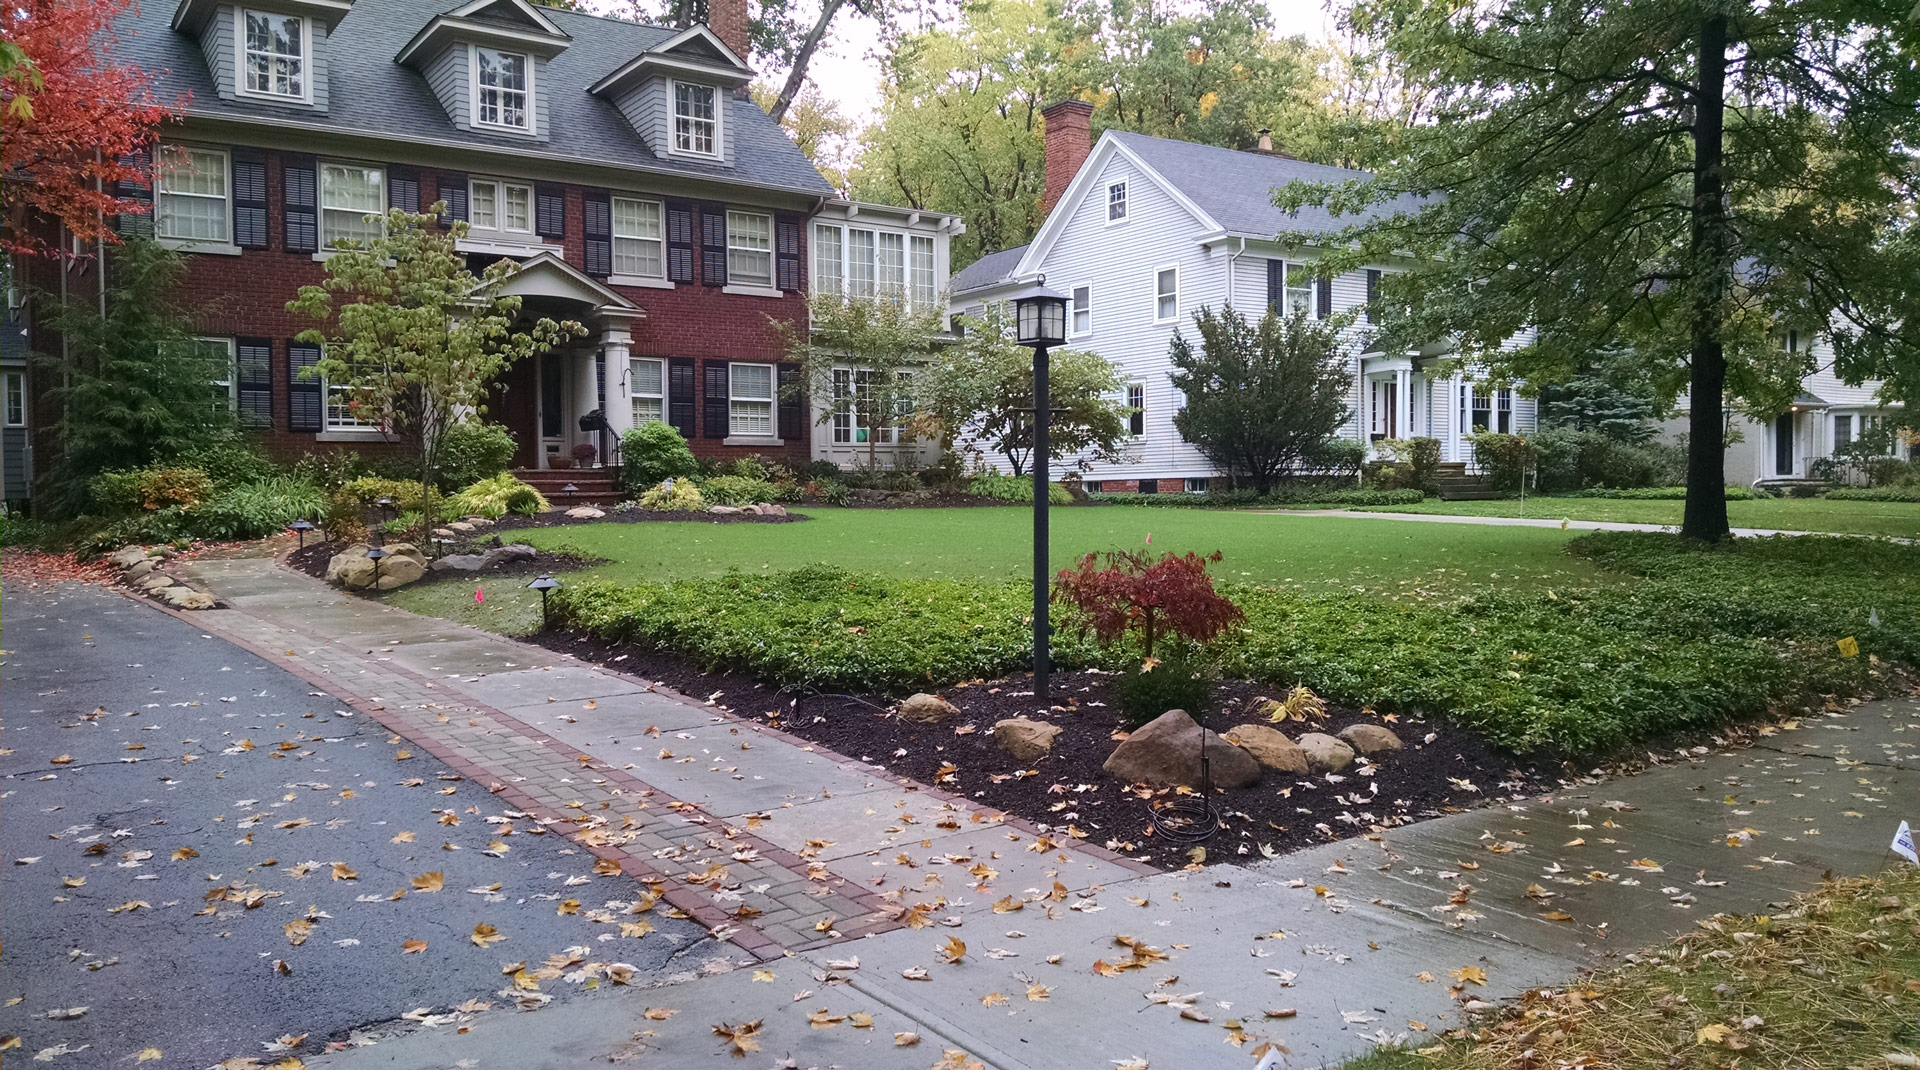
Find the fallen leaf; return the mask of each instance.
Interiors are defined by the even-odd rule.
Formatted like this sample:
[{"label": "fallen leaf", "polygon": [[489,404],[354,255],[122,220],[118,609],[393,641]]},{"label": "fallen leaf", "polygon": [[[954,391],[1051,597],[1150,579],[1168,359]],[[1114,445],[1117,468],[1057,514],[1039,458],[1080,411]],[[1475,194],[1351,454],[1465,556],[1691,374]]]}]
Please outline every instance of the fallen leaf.
[{"label": "fallen leaf", "polygon": [[440,871],[432,871],[413,878],[411,882],[414,891],[426,893],[440,892],[444,886],[444,874]]},{"label": "fallen leaf", "polygon": [[713,1034],[722,1037],[727,1043],[729,1052],[733,1057],[744,1058],[747,1053],[760,1051],[757,1037],[762,1025],[761,1019],[735,1025],[723,1023],[712,1027]]},{"label": "fallen leaf", "polygon": [[410,939],[403,942],[403,954],[409,954],[422,952],[428,948],[428,941],[417,939]]},{"label": "fallen leaf", "polygon": [[162,1050],[156,1047],[149,1047],[136,1052],[133,1056],[136,1062],[147,1062],[158,1061],[164,1057]]},{"label": "fallen leaf", "polygon": [[773,971],[764,969],[758,969],[753,972],[752,981],[759,983],[771,983],[778,979]]},{"label": "fallen leaf", "polygon": [[343,862],[333,862],[331,869],[332,879],[336,881],[343,881],[356,880],[359,874]]},{"label": "fallen leaf", "polygon": [[174,861],[190,860],[199,856],[199,852],[191,847],[184,846],[174,850],[169,857]]},{"label": "fallen leaf", "polygon": [[650,1020],[659,1021],[664,1021],[680,1012],[676,1009],[649,1007],[644,1010],[644,1017]]},{"label": "fallen leaf", "polygon": [[917,1045],[921,1039],[918,1034],[911,1032],[895,1032],[894,1037],[894,1045],[900,1047],[909,1047]]},{"label": "fallen leaf", "polygon": [[1460,983],[1471,983],[1478,986],[1485,986],[1487,982],[1487,976],[1483,968],[1475,966],[1468,966],[1451,972],[1450,976]]},{"label": "fallen leaf", "polygon": [[945,944],[940,947],[937,952],[941,957],[943,961],[949,964],[959,964],[967,953],[967,945],[956,937],[949,937]]},{"label": "fallen leaf", "polygon": [[471,942],[476,946],[484,948],[491,946],[506,939],[505,935],[498,932],[497,928],[488,923],[478,923],[474,928],[470,937]]},{"label": "fallen leaf", "polygon": [[314,923],[310,920],[302,918],[287,923],[282,927],[291,946],[301,946],[309,937],[314,927]]}]

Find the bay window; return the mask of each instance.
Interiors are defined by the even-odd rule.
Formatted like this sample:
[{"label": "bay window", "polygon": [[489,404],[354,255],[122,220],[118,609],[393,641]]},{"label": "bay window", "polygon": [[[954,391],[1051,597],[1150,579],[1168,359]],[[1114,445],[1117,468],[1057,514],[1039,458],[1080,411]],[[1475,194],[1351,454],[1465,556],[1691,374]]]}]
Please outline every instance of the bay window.
[{"label": "bay window", "polygon": [[891,418],[887,418],[876,409],[873,390],[879,375],[870,369],[835,368],[833,374],[832,440],[837,445],[892,445],[905,440],[905,425],[911,414],[911,372],[897,372]]},{"label": "bay window", "polygon": [[813,249],[815,264],[814,292],[818,293],[838,295],[843,293],[843,272],[846,264],[843,249],[843,232],[840,227],[823,224],[815,224]]},{"label": "bay window", "polygon": [[931,237],[915,235],[909,238],[910,302],[918,308],[931,308],[936,300],[936,266],[934,242]]},{"label": "bay window", "polygon": [[737,436],[770,438],[774,436],[775,368],[772,364],[730,363],[729,368],[729,434]]},{"label": "bay window", "polygon": [[939,267],[937,243],[932,236],[816,222],[813,232],[814,292],[867,300],[882,294],[902,299],[915,308],[934,308],[939,299]]},{"label": "bay window", "polygon": [[871,298],[875,293],[875,232],[870,230],[850,229],[848,233],[848,293],[855,298]]},{"label": "bay window", "polygon": [[879,232],[878,239],[877,277],[879,292],[898,297],[904,297],[905,283],[904,235],[892,232]]}]

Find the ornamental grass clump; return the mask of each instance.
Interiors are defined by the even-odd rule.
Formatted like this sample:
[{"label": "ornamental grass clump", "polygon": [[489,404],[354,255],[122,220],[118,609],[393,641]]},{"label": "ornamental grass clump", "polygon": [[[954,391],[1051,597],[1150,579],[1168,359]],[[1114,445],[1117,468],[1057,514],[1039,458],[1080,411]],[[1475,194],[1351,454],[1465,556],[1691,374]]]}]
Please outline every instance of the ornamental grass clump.
[{"label": "ornamental grass clump", "polygon": [[[1118,692],[1122,713],[1131,723],[1141,724],[1171,709],[1184,709],[1197,717],[1203,715],[1211,691],[1203,648],[1245,617],[1239,606],[1216,592],[1206,566],[1221,560],[1221,554],[1165,554],[1156,562],[1143,552],[1114,552],[1084,555],[1073,569],[1062,570],[1055,579],[1052,601],[1078,611],[1082,636],[1091,633],[1102,647],[1113,649],[1132,637],[1137,641],[1141,660],[1121,676]],[[1164,657],[1156,656],[1156,644],[1163,642]]]},{"label": "ornamental grass clump", "polygon": [[509,473],[501,473],[495,476],[475,482],[449,499],[448,504],[451,514],[457,516],[477,515],[497,520],[510,512],[521,515],[532,515],[549,510],[551,505],[538,490]]}]

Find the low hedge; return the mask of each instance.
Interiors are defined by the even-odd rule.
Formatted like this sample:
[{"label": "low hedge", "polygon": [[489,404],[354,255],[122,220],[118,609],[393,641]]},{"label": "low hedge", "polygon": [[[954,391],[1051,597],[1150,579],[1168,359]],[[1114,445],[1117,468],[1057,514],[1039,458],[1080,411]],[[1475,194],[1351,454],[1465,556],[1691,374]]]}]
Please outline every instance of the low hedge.
[{"label": "low hedge", "polygon": [[1920,502],[1920,486],[1906,485],[1902,486],[1857,487],[1837,487],[1826,491],[1823,497],[1830,500],[1911,503]]},{"label": "low hedge", "polygon": [[[1625,488],[1589,488],[1570,495],[1570,497],[1630,500],[1686,500],[1687,488],[1683,486],[1664,486],[1659,487]],[[1745,486],[1729,485],[1724,487],[1724,500],[1733,501],[1755,500],[1766,497]]]},{"label": "low hedge", "polygon": [[1388,490],[1349,487],[1332,490],[1323,486],[1302,486],[1295,488],[1281,487],[1265,495],[1250,491],[1211,492],[1200,494],[1178,493],[1154,494],[1122,493],[1096,493],[1089,495],[1093,501],[1108,504],[1179,508],[1280,508],[1307,505],[1338,507],[1370,507],[1420,504],[1427,497],[1423,491],[1411,488]]},{"label": "low hedge", "polygon": [[[1455,602],[1395,603],[1353,594],[1308,595],[1270,586],[1222,585],[1249,618],[1216,649],[1223,672],[1283,685],[1302,683],[1340,703],[1442,715],[1513,751],[1552,748],[1579,755],[1610,751],[1675,730],[1707,728],[1816,693],[1856,693],[1868,684],[1869,655],[1907,665],[1920,664],[1913,577],[1920,574],[1920,549],[1880,540],[1782,536],[1702,550],[1660,533],[1600,533],[1575,540],[1576,553],[1642,580],[1562,593],[1487,595]],[[558,622],[608,640],[640,641],[710,668],[740,668],[784,686],[899,693],[1014,672],[1029,664],[1031,590],[1025,584],[893,579],[818,567],[773,576],[633,585],[586,583],[560,591],[553,602]],[[1056,611],[1055,664],[1123,668],[1127,658],[1081,640],[1063,611]],[[1835,641],[1854,636],[1863,656],[1843,658]]]}]

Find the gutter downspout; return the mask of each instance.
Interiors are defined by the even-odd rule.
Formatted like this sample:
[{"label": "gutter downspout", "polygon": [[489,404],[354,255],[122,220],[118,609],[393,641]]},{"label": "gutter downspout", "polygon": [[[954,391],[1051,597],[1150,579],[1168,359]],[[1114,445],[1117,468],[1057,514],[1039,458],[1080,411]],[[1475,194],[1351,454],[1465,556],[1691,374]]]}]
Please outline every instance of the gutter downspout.
[{"label": "gutter downspout", "polygon": [[1245,254],[1246,240],[1244,236],[1238,238],[1239,245],[1238,250],[1228,255],[1226,290],[1226,303],[1228,307],[1235,307],[1234,301],[1235,283],[1235,270],[1238,260]]}]

